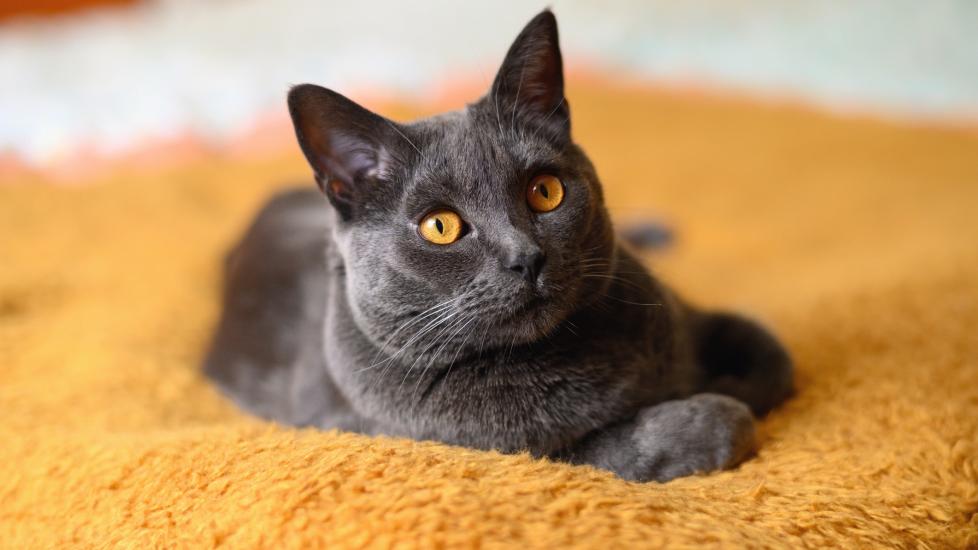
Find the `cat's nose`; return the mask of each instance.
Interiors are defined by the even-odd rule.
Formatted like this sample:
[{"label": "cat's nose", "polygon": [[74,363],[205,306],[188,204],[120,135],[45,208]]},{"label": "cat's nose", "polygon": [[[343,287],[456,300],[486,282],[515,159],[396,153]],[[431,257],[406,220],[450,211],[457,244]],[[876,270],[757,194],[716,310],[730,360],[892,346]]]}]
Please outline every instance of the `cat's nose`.
[{"label": "cat's nose", "polygon": [[520,276],[526,281],[532,284],[536,282],[543,268],[546,258],[544,253],[538,249],[534,249],[520,252],[511,255],[507,262],[508,269]]}]

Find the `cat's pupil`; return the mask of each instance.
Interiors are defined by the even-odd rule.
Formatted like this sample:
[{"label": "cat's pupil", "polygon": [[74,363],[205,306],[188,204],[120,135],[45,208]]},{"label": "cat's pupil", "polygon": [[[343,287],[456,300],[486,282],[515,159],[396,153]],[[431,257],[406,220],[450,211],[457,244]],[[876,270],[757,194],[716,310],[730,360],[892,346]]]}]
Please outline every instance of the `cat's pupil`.
[{"label": "cat's pupil", "polygon": [[436,218],[435,222],[436,228],[437,229],[439,233],[444,234],[444,226],[442,221],[440,218]]},{"label": "cat's pupil", "polygon": [[547,188],[546,185],[541,185],[539,189],[540,194],[546,199],[549,199],[549,193]]}]

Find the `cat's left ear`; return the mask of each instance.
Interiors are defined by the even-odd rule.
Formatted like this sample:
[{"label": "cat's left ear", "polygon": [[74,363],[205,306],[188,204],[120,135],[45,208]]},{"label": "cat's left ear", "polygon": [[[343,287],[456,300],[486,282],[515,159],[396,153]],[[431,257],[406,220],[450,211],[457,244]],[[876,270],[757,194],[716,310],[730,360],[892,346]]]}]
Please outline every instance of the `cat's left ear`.
[{"label": "cat's left ear", "polygon": [[569,107],[565,98],[563,71],[556,18],[548,9],[533,18],[525,27],[512,44],[492,85],[490,96],[486,98],[490,108],[502,108],[514,123],[528,122],[545,125],[568,138],[570,133]]},{"label": "cat's left ear", "polygon": [[344,219],[354,218],[370,194],[370,190],[380,182],[393,159],[399,154],[397,149],[399,137],[394,123],[364,108],[334,91],[310,83],[292,87],[288,97],[288,104],[299,144],[313,170],[320,188]]}]

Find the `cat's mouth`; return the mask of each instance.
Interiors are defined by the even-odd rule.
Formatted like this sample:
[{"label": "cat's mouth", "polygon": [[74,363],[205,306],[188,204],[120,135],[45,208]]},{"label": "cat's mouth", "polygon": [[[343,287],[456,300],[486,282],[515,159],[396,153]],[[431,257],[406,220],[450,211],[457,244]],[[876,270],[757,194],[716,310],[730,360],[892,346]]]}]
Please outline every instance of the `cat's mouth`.
[{"label": "cat's mouth", "polygon": [[517,321],[525,317],[546,306],[548,302],[548,299],[538,293],[529,298],[521,304],[517,306],[508,316],[508,321]]},{"label": "cat's mouth", "polygon": [[462,306],[465,318],[471,317],[473,330],[485,335],[477,339],[477,347],[485,346],[523,344],[539,340],[552,333],[574,311],[579,291],[579,281],[569,277],[557,279],[552,275],[539,278],[535,283],[524,282],[507,286],[500,285],[495,281],[485,286],[475,286],[467,290],[465,302]]},{"label": "cat's mouth", "polygon": [[565,317],[562,302],[555,292],[535,288],[524,292],[519,297],[513,296],[510,302],[511,306],[504,312],[500,312],[493,324],[507,329],[511,337],[515,337],[518,342],[525,342],[534,340],[542,337],[554,329]]}]

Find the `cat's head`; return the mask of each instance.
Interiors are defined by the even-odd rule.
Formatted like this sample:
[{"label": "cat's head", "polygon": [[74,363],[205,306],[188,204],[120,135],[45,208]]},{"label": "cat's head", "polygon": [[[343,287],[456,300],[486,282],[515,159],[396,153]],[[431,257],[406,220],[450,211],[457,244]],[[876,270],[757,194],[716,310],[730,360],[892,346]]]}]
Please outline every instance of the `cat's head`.
[{"label": "cat's head", "polygon": [[424,356],[433,361],[492,346],[509,346],[540,339],[605,288],[606,279],[582,275],[606,270],[614,250],[613,235],[593,165],[573,142],[555,17],[546,10],[531,20],[513,43],[487,95],[465,109],[402,125],[370,112],[332,90],[308,84],[291,89],[289,106],[301,148],[314,170],[317,182],[337,213],[333,238],[345,264],[346,294],[359,328],[377,344],[410,360]]}]

